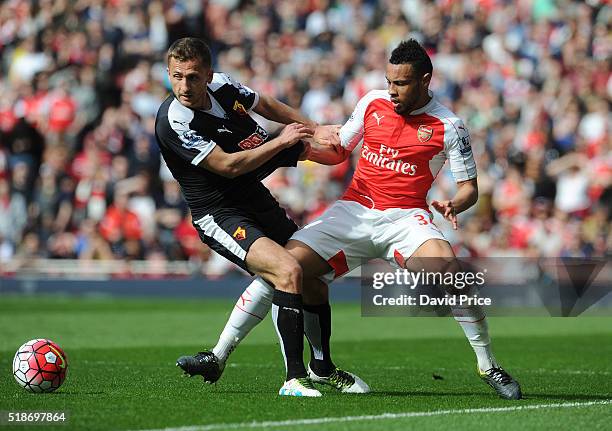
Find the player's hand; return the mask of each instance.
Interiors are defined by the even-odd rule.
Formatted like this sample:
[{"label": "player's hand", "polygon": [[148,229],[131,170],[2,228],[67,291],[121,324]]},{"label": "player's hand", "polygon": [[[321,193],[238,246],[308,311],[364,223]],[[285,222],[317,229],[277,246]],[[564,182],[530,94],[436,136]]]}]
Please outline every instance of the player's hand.
[{"label": "player's hand", "polygon": [[324,126],[317,126],[314,132],[314,136],[313,137],[315,142],[320,145],[340,145],[340,138],[339,133],[341,126],[339,125],[328,125]]},{"label": "player's hand", "polygon": [[291,123],[284,128],[281,132],[278,138],[282,143],[284,148],[290,147],[294,145],[302,139],[310,138],[314,135],[314,130],[305,125],[298,123]]},{"label": "player's hand", "polygon": [[451,222],[454,230],[457,230],[458,226],[457,221],[457,216],[456,211],[453,205],[451,200],[439,201],[435,200],[430,203],[436,211],[443,215],[443,217]]}]

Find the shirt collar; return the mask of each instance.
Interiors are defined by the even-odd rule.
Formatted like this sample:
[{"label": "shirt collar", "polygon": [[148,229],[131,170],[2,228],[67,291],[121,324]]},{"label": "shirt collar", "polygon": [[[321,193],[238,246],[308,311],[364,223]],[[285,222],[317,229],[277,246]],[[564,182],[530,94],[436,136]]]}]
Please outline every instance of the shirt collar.
[{"label": "shirt collar", "polygon": [[417,110],[412,111],[407,115],[418,115],[428,111],[435,102],[435,98],[433,92],[430,90],[428,90],[428,94],[431,98],[429,102],[425,105]]}]

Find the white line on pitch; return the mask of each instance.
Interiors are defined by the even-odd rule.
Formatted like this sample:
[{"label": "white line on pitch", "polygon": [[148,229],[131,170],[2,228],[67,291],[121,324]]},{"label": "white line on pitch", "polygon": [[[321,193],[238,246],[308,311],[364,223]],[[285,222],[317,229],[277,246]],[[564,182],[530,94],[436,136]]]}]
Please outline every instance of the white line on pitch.
[{"label": "white line on pitch", "polygon": [[600,401],[564,403],[544,404],[490,408],[483,408],[463,409],[411,412],[393,413],[386,413],[374,415],[347,416],[339,417],[300,419],[277,421],[273,421],[230,423],[220,423],[204,425],[185,426],[181,427],[157,429],[147,431],[209,431],[227,429],[238,429],[261,428],[282,427],[302,425],[314,425],[336,423],[410,418],[415,417],[426,417],[459,414],[470,414],[508,412],[529,410],[583,407],[612,404],[612,400],[604,400]]}]

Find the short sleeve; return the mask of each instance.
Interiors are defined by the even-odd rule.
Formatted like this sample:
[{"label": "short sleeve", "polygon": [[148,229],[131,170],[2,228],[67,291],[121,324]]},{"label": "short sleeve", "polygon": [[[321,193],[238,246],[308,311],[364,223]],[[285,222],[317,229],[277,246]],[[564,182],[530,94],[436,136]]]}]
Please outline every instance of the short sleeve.
[{"label": "short sleeve", "polygon": [[214,73],[213,80],[209,85],[214,90],[226,85],[228,89],[233,92],[236,100],[248,111],[250,111],[256,107],[259,101],[259,94],[251,88],[236,81],[228,75],[223,73]]},{"label": "short sleeve", "polygon": [[195,131],[190,128],[188,122],[173,118],[170,116],[160,118],[156,125],[156,134],[159,144],[169,150],[175,153],[184,160],[194,165],[198,165],[213,149],[217,145],[214,141],[206,139]]},{"label": "short sleeve", "polygon": [[461,120],[455,120],[449,127],[447,136],[445,136],[445,150],[450,166],[451,172],[456,182],[466,181],[477,177],[477,173],[476,164],[473,155],[469,133],[467,129]]},{"label": "short sleeve", "polygon": [[341,146],[347,150],[351,151],[361,143],[363,139],[365,129],[364,128],[364,119],[365,113],[369,100],[364,97],[357,104],[348,121],[344,124],[340,130],[340,136]]}]

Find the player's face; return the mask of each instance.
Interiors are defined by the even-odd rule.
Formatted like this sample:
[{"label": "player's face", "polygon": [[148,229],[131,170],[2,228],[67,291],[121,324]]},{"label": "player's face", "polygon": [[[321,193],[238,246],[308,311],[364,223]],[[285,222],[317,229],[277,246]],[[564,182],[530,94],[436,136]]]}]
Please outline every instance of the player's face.
[{"label": "player's face", "polygon": [[429,99],[428,94],[428,88],[431,77],[429,73],[421,76],[416,72],[411,64],[395,64],[387,63],[386,78],[388,85],[388,91],[395,110],[399,115],[404,115],[425,105]]},{"label": "player's face", "polygon": [[169,77],[174,95],[184,106],[195,109],[207,108],[208,101],[207,88],[207,83],[211,82],[213,73],[211,68],[204,67],[199,59],[194,60],[180,61],[172,57],[169,62],[168,69]]}]

